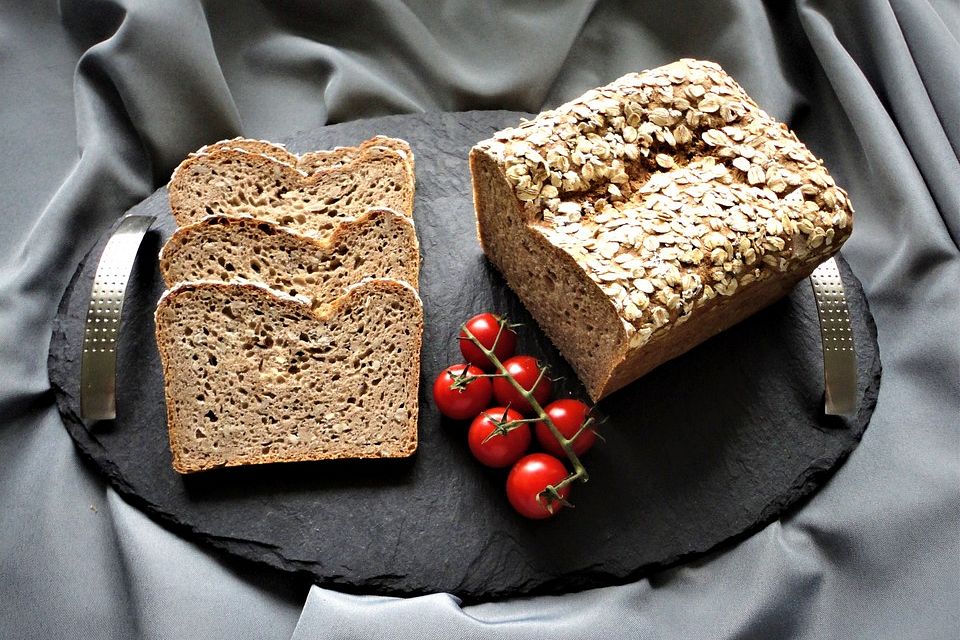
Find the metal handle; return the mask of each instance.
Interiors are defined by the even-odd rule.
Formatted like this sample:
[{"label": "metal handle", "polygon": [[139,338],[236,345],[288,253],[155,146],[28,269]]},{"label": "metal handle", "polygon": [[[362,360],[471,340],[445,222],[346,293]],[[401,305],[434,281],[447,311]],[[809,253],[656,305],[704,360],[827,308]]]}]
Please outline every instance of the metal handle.
[{"label": "metal handle", "polygon": [[116,418],[116,347],[119,336],[121,315],[125,291],[131,270],[143,238],[156,216],[130,215],[123,219],[107,243],[99,260],[90,296],[85,325],[81,363],[81,388],[80,407],[82,419],[107,420]]},{"label": "metal handle", "polygon": [[849,415],[855,413],[857,406],[857,364],[852,330],[842,280],[835,260],[831,258],[817,267],[811,275],[810,279],[817,305],[823,350],[825,389],[825,412],[829,415]]}]

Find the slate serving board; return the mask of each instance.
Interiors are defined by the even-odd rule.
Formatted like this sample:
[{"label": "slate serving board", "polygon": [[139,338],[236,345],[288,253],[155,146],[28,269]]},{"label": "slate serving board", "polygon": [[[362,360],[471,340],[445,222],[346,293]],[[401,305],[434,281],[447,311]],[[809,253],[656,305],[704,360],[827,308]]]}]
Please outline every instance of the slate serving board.
[{"label": "slate serving board", "polygon": [[416,224],[424,258],[420,284],[426,315],[421,381],[420,448],[412,460],[305,463],[219,470],[189,477],[178,476],[170,466],[159,359],[153,338],[153,308],[163,288],[155,256],[174,227],[163,188],[130,211],[159,216],[140,251],[127,293],[118,358],[118,419],[86,426],[79,420],[79,356],[84,316],[96,263],[107,235],[90,251],[65,293],[55,321],[49,359],[50,376],[66,427],[80,448],[124,496],[160,522],[196,540],[235,555],[313,577],[319,584],[352,592],[410,595],[447,590],[469,602],[526,594],[557,593],[626,582],[742,537],[777,517],[821,485],[860,440],[875,406],[881,371],[875,328],[861,285],[844,261],[839,260],[853,321],[859,368],[859,412],[851,419],[828,417],[822,413],[822,364],[816,310],[809,283],[803,282],[786,298],[601,402],[606,442],[586,456],[591,482],[573,488],[575,507],[544,523],[516,517],[504,497],[505,473],[486,469],[471,460],[465,442],[465,425],[441,419],[428,397],[433,378],[447,365],[460,360],[455,334],[460,323],[474,313],[492,309],[522,323],[520,350],[544,357],[565,379],[561,394],[586,398],[575,377],[482,254],[476,240],[466,156],[470,146],[525,114],[494,111],[394,116],[329,126],[287,140],[293,152],[351,144],[377,133],[406,138],[415,150],[417,167]]}]

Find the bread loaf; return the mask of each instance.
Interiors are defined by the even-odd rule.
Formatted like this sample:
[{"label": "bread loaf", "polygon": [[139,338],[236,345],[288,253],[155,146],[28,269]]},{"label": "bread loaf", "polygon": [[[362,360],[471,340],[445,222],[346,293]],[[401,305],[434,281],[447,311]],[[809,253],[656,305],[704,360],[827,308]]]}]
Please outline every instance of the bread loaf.
[{"label": "bread loaf", "polygon": [[781,297],[836,251],[851,233],[853,211],[847,198],[820,162],[785,125],[768,116],[716,63],[684,59],[665,67],[626,76],[476,145],[469,153],[479,235],[485,253],[579,375],[593,400],[598,400]]},{"label": "bread loaf", "polygon": [[[268,221],[320,239],[328,238],[339,223],[360,217],[369,208],[385,207],[412,216],[414,192],[412,161],[403,153],[383,145],[373,145],[357,150],[348,161],[307,173],[291,160],[296,158],[278,146],[260,141],[239,140],[215,144],[188,158],[176,169],[168,186],[170,207],[179,227],[195,223],[208,215],[247,216]],[[320,162],[314,157],[310,163]]]},{"label": "bread loaf", "polygon": [[204,280],[225,281],[243,280],[261,283],[289,294],[306,296],[318,304],[325,303],[341,295],[346,288],[367,278],[376,277],[404,280],[416,289],[419,271],[419,250],[412,220],[389,209],[372,209],[354,221],[342,223],[325,242],[290,232],[271,223],[248,218],[210,217],[178,229],[163,247],[160,257],[161,272],[168,287],[184,282]]},{"label": "bread loaf", "polygon": [[410,456],[417,447],[419,358],[423,323],[422,306],[416,292],[406,283],[380,279],[356,284],[320,313],[307,302],[255,284],[195,282],[181,284],[166,293],[156,309],[156,336],[163,368],[169,432],[174,467],[180,474],[234,465],[344,458],[386,458]]}]

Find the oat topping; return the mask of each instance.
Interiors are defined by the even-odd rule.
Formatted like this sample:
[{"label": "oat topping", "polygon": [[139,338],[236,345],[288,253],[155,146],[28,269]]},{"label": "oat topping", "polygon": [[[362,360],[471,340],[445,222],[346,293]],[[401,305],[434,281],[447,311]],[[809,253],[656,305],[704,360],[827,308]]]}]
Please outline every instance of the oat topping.
[{"label": "oat topping", "polygon": [[693,311],[717,296],[730,296],[741,287],[816,260],[851,233],[852,208],[823,165],[786,126],[769,117],[716,63],[685,59],[665,67],[629,75],[511,129],[503,130],[483,146],[498,159],[535,229],[573,257],[595,283],[611,298],[635,348],[672,324],[685,322]]}]

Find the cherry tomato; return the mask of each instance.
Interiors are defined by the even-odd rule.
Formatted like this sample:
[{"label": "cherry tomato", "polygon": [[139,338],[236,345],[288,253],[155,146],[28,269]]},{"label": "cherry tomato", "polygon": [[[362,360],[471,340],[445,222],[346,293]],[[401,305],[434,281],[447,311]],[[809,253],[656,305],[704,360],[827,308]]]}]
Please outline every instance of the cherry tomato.
[{"label": "cherry tomato", "polygon": [[[574,436],[586,420],[589,407],[582,402],[574,399],[562,399],[553,402],[544,408],[553,423],[563,436],[568,439]],[[535,431],[537,438],[541,445],[547,452],[559,457],[564,457],[565,453],[557,440],[544,422],[539,421],[535,423]],[[596,433],[588,426],[572,444],[572,449],[577,456],[582,455],[592,447],[597,438]]]},{"label": "cherry tomato", "polygon": [[509,466],[521,458],[529,448],[532,438],[528,423],[522,423],[511,428],[505,433],[496,433],[498,426],[508,422],[523,419],[522,415],[515,411],[502,407],[494,407],[484,411],[473,420],[468,432],[468,442],[471,452],[478,461],[487,466],[497,468]]},{"label": "cherry tomato", "polygon": [[[568,475],[567,471],[562,462],[549,454],[535,453],[521,458],[510,471],[506,484],[508,500],[516,511],[527,518],[536,519],[545,519],[556,513],[564,505],[556,500],[549,501],[546,496],[540,495],[548,485],[556,485]],[[566,498],[570,489],[569,485],[558,491],[561,497]],[[551,503],[552,513],[546,506]]]},{"label": "cherry tomato", "polygon": [[[491,313],[483,313],[470,318],[464,325],[476,339],[487,349],[492,349],[496,357],[502,362],[513,355],[516,347],[517,337],[516,333],[508,327],[503,319]],[[459,336],[460,350],[467,362],[491,372],[495,368],[478,346],[467,338],[465,333],[462,329]]]},{"label": "cherry tomato", "polygon": [[[545,373],[541,376],[541,366],[535,358],[525,355],[519,355],[511,358],[503,363],[508,373],[527,391],[531,391],[535,399],[542,407],[548,402],[552,391],[552,384],[549,378]],[[502,377],[496,377],[493,384],[493,392],[498,404],[510,407],[522,413],[528,414],[532,413],[532,408],[526,399],[522,397],[508,380]]]},{"label": "cherry tomato", "polygon": [[434,400],[440,412],[446,417],[457,420],[464,420],[471,419],[489,405],[492,393],[490,379],[485,377],[477,377],[484,373],[479,368],[463,364],[458,364],[446,368],[437,378],[433,387]]}]

